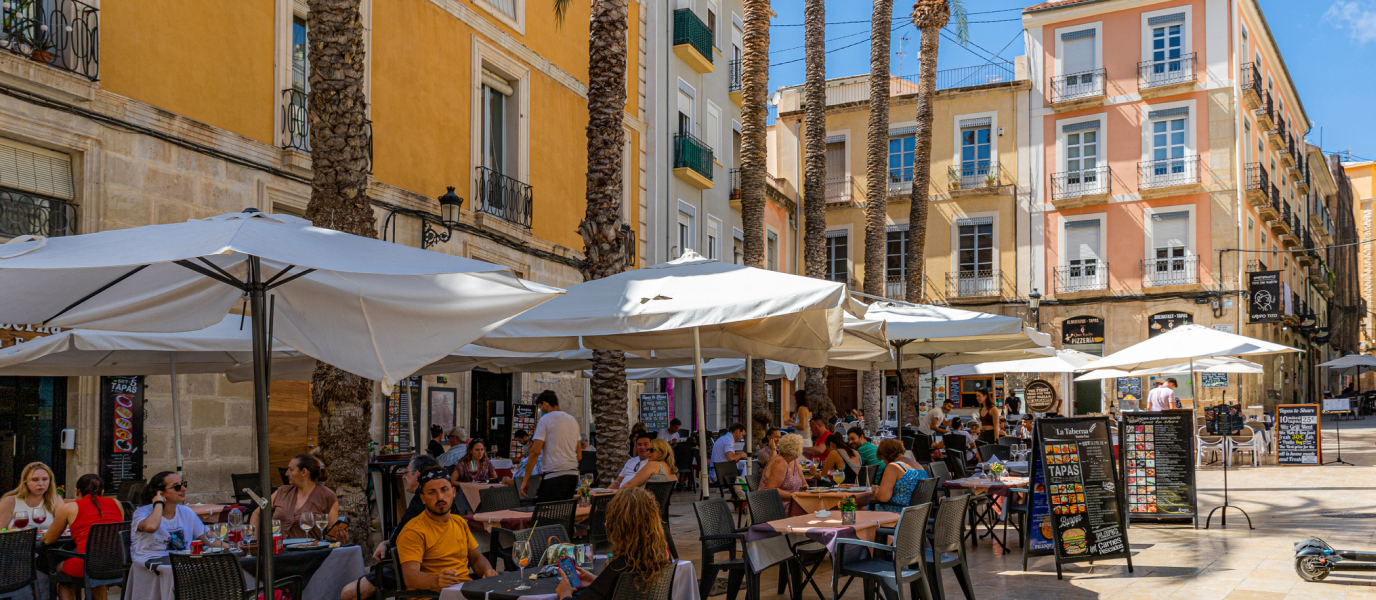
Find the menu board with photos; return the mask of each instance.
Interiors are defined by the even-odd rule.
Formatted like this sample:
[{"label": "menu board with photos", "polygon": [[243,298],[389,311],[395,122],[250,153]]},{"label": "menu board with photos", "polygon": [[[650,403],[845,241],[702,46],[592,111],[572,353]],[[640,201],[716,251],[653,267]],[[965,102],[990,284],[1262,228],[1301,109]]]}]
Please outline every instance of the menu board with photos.
[{"label": "menu board with photos", "polygon": [[1276,405],[1276,440],[1277,464],[1285,465],[1318,466],[1322,460],[1320,413],[1320,406],[1316,404]]},{"label": "menu board with photos", "polygon": [[418,437],[415,429],[420,424],[416,418],[416,411],[421,393],[422,383],[420,376],[411,376],[396,384],[386,403],[387,410],[386,414],[387,428],[385,442],[392,452],[412,452],[420,450],[416,444]]},{"label": "menu board with photos", "polygon": [[1033,450],[1031,457],[1029,489],[1031,490],[1029,514],[1030,527],[1025,527],[1023,533],[1023,570],[1026,571],[1028,557],[1054,555],[1054,536],[1051,523],[1051,509],[1043,472],[1043,457],[1034,439]]},{"label": "menu board with photos", "polygon": [[1107,417],[1039,419],[1036,423],[1036,445],[1042,456],[1042,469],[1049,501],[1058,579],[1062,564],[1127,557],[1129,573],[1132,567],[1125,525],[1126,519],[1120,499],[1120,487]]},{"label": "menu board with photos", "polygon": [[1195,522],[1198,516],[1193,453],[1195,442],[1193,426],[1194,412],[1189,409],[1150,412],[1123,412],[1120,424],[1120,451],[1122,458],[1122,476],[1129,520],[1162,519],[1188,519]]},{"label": "menu board with photos", "polygon": [[514,439],[515,432],[521,430],[528,434],[533,436],[537,422],[536,406],[532,404],[512,404],[512,422],[511,429],[513,436],[510,445],[510,458],[515,462],[525,457],[526,448]]},{"label": "menu board with photos", "polygon": [[139,376],[129,377],[101,377],[101,418],[99,462],[100,473],[108,489],[118,489],[122,482],[144,479],[144,378]]}]

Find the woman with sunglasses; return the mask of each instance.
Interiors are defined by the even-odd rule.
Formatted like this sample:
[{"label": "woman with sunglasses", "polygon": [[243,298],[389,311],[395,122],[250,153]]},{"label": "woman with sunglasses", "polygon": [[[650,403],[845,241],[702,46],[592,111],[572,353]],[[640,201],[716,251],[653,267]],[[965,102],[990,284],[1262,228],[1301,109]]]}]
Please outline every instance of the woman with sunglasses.
[{"label": "woman with sunglasses", "polygon": [[143,492],[143,506],[135,510],[132,519],[133,525],[131,551],[132,558],[137,565],[143,565],[149,560],[166,556],[171,552],[184,552],[189,549],[190,541],[203,538],[207,529],[195,512],[184,504],[188,485],[176,472],[164,471],[156,474],[150,479]]}]

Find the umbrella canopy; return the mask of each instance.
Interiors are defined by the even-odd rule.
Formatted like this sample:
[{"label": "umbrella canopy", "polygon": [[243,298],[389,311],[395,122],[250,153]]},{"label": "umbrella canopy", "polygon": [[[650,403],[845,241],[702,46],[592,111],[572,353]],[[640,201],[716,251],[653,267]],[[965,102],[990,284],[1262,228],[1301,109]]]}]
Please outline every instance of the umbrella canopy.
[{"label": "umbrella canopy", "polygon": [[[1194,361],[1193,367],[1195,372],[1233,373],[1246,374],[1259,374],[1264,373],[1264,368],[1260,364],[1237,358],[1225,357],[1199,359]],[[1121,377],[1130,377],[1170,373],[1182,373],[1191,371],[1191,365],[1188,361],[1172,365],[1144,369],[1131,372],[1117,369],[1105,369],[1095,370],[1075,378],[1075,381],[1086,381],[1106,379]]]},{"label": "umbrella canopy", "polygon": [[[731,378],[736,379],[745,378],[745,359],[713,359],[705,361],[702,366],[702,377],[707,378]],[[695,376],[694,367],[690,364],[670,367],[627,369],[626,374],[628,380],[642,380],[662,378],[689,379]],[[766,379],[796,379],[800,369],[797,365],[766,360]],[[591,378],[591,371],[583,371],[584,377]]]},{"label": "umbrella canopy", "polygon": [[942,377],[1010,373],[1069,373],[1087,370],[1088,365],[1100,357],[1074,350],[1057,350],[1055,356],[1029,359],[948,366],[937,371],[937,375]]},{"label": "umbrella canopy", "polygon": [[1361,354],[1351,354],[1340,358],[1316,365],[1322,367],[1328,367],[1344,375],[1360,372],[1369,372],[1376,368],[1376,356]]},{"label": "umbrella canopy", "polygon": [[1095,361],[1091,366],[1092,369],[1114,368],[1119,370],[1136,371],[1157,367],[1168,367],[1192,360],[1215,357],[1240,356],[1254,356],[1295,352],[1301,352],[1295,348],[1221,331],[1200,325],[1191,324],[1182,326]]}]

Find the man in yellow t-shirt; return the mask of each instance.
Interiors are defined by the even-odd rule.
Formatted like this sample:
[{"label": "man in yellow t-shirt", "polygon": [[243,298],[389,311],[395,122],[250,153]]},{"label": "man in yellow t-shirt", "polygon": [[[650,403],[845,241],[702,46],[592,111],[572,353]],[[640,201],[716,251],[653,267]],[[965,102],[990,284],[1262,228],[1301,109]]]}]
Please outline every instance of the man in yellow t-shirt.
[{"label": "man in yellow t-shirt", "polygon": [[434,467],[424,471],[419,475],[420,487],[418,492],[426,509],[423,515],[412,519],[397,537],[397,555],[405,585],[409,589],[438,591],[460,582],[471,581],[470,568],[481,578],[498,575],[479,550],[478,544],[463,519],[449,514],[455,495],[455,490],[442,468]]}]

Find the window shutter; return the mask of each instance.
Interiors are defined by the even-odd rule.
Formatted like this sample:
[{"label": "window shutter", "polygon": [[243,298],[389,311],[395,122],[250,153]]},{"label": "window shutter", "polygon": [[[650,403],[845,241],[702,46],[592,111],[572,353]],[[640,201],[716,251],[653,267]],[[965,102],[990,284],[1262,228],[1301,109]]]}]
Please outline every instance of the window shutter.
[{"label": "window shutter", "polygon": [[482,83],[503,95],[510,96],[514,95],[514,90],[508,82],[503,78],[483,67],[481,73]]},{"label": "window shutter", "polygon": [[11,140],[0,138],[0,186],[66,200],[74,200],[74,186],[71,160],[69,156],[38,147]]},{"label": "window shutter", "polygon": [[1066,234],[1066,246],[1069,260],[1082,260],[1091,259],[1098,260],[1100,256],[1100,221],[1096,219],[1067,222],[1065,226]]},{"label": "window shutter", "polygon": [[1188,222],[1189,214],[1187,210],[1165,213],[1157,213],[1152,216],[1153,226],[1153,240],[1155,248],[1174,247],[1182,247],[1189,246],[1186,242],[1188,231]]},{"label": "window shutter", "polygon": [[842,140],[838,142],[828,142],[826,149],[826,167],[829,178],[840,177],[846,175],[845,154],[845,144]]},{"label": "window shutter", "polygon": [[1067,40],[1063,39],[1062,48],[1062,73],[1067,75],[1092,71],[1095,67],[1095,38],[1092,30],[1088,30],[1091,34],[1087,37],[1081,37]]}]

